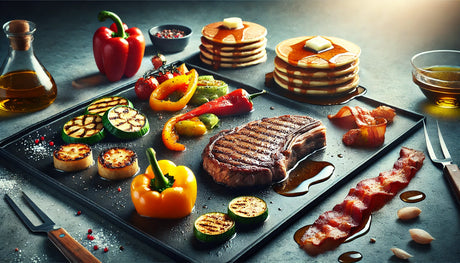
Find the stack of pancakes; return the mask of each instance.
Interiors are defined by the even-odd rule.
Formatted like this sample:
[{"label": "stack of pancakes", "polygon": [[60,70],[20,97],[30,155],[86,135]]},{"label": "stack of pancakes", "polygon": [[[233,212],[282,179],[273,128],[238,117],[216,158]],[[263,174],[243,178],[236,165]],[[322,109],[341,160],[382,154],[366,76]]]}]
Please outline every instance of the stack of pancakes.
[{"label": "stack of pancakes", "polygon": [[251,22],[243,21],[243,25],[241,28],[231,29],[226,28],[223,22],[217,22],[206,25],[202,30],[200,50],[200,58],[205,64],[210,65],[217,69],[218,67],[227,68],[236,68],[249,66],[264,62],[267,60],[266,48],[267,38],[266,40],[267,31],[265,27]]},{"label": "stack of pancakes", "polygon": [[276,57],[274,62],[275,66],[273,77],[276,83],[282,88],[294,93],[311,96],[334,96],[346,94],[354,91],[358,85],[359,81],[358,70],[360,50],[359,46],[345,40],[334,37],[321,37],[331,42],[331,47],[322,51],[318,52],[305,47],[305,42],[315,37],[313,36],[306,36],[284,40],[276,46]]}]

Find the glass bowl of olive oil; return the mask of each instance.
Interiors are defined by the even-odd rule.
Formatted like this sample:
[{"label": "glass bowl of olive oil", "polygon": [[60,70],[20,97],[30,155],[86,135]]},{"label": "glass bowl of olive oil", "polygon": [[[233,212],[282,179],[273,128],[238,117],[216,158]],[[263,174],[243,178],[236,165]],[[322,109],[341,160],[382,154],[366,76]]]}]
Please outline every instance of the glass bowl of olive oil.
[{"label": "glass bowl of olive oil", "polygon": [[460,51],[454,50],[433,50],[420,53],[412,57],[411,62],[413,68],[412,73],[412,77],[415,84],[417,84],[426,97],[440,107],[449,108],[456,108],[460,107]]}]

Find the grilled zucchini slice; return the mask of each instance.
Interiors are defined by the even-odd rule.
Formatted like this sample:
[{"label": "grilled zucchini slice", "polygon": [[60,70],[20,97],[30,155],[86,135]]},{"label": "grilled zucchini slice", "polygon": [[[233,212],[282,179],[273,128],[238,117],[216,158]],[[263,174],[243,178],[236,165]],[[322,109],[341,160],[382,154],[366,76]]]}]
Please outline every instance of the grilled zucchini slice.
[{"label": "grilled zucchini slice", "polygon": [[267,219],[268,215],[268,208],[266,202],[260,198],[253,196],[241,196],[236,198],[235,198],[229,203],[228,208],[228,215],[234,220],[238,223],[245,225],[262,223]]},{"label": "grilled zucchini slice", "polygon": [[138,160],[137,154],[132,150],[128,148],[119,147],[116,147],[103,150],[98,157],[98,172],[101,177],[111,180],[118,180],[130,177],[134,175],[139,171]]},{"label": "grilled zucchini slice", "polygon": [[128,106],[115,106],[107,111],[102,118],[103,123],[105,128],[112,134],[117,137],[123,139],[133,139],[141,137],[149,132],[149,123],[147,118],[141,113],[138,110]]},{"label": "grilled zucchini slice", "polygon": [[109,97],[103,97],[96,100],[91,103],[86,109],[86,114],[96,114],[102,117],[105,113],[106,111],[115,106],[119,105],[123,105],[132,107],[132,102],[127,99],[123,97],[119,96],[113,96]]},{"label": "grilled zucchini slice", "polygon": [[227,240],[234,236],[235,232],[235,221],[230,218],[227,214],[218,212],[210,212],[202,215],[195,220],[194,225],[194,234],[197,239],[202,242],[208,243],[213,242],[222,242]]},{"label": "grilled zucchini slice", "polygon": [[93,158],[92,151],[89,145],[81,143],[72,143],[60,146],[53,152],[53,159],[54,167],[59,170],[67,172],[71,172],[76,171],[83,170],[87,168],[93,164]]},{"label": "grilled zucchini slice", "polygon": [[102,121],[102,117],[98,115],[90,114],[85,114],[73,118],[64,124],[61,135],[63,140],[67,143],[83,143],[92,145],[102,140],[105,136],[105,132]]}]

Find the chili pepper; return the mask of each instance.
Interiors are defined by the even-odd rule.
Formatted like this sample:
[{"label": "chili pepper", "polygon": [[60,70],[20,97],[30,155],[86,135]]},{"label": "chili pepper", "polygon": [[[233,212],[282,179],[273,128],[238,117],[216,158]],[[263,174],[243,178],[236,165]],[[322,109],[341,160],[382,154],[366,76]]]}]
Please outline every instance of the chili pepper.
[{"label": "chili pepper", "polygon": [[139,69],[144,55],[145,47],[145,39],[140,29],[134,27],[126,29],[120,18],[115,13],[108,11],[101,11],[98,15],[98,20],[102,22],[109,18],[113,20],[117,29],[115,30],[105,27],[101,27],[97,29],[93,37],[93,51],[97,67],[101,73],[106,75],[109,81],[119,81],[123,76],[130,77],[135,75]]},{"label": "chili pepper", "polygon": [[234,115],[252,111],[253,107],[252,99],[257,96],[258,96],[267,92],[264,90],[258,93],[250,94],[244,89],[238,89],[234,91],[216,99],[206,103],[184,114],[174,116],[165,123],[162,133],[162,138],[163,142],[168,149],[176,151],[181,151],[185,150],[185,145],[178,143],[179,136],[174,128],[177,122],[199,116],[206,113],[212,113],[218,116]]},{"label": "chili pepper", "polygon": [[[190,100],[194,93],[197,87],[198,75],[195,69],[192,69],[188,75],[180,75],[166,81],[160,84],[152,93],[149,100],[150,106],[153,110],[158,111],[177,111],[183,109],[187,104]],[[167,100],[167,97],[174,92],[178,90],[182,90],[184,85],[187,85],[184,93],[180,99],[176,101]]]},{"label": "chili pepper", "polygon": [[160,218],[179,218],[184,217],[190,214],[194,206],[197,195],[197,186],[196,179],[192,171],[187,166],[176,166],[172,161],[166,160],[157,161],[155,152],[152,148],[148,148],[147,153],[150,164],[145,173],[137,176],[133,180],[131,184],[131,197],[136,210],[140,215],[149,217]]}]

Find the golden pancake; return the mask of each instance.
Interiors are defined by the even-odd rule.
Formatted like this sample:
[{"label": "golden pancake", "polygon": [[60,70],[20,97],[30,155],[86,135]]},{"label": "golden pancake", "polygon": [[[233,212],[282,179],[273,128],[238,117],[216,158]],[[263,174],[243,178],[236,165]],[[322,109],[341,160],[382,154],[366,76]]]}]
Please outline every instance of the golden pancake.
[{"label": "golden pancake", "polygon": [[227,57],[214,54],[211,53],[207,50],[204,47],[200,46],[200,51],[203,56],[210,60],[224,62],[236,63],[247,62],[251,61],[256,60],[264,56],[266,56],[266,51],[267,50],[263,49],[257,53],[248,55],[246,56],[231,56]]},{"label": "golden pancake", "polygon": [[217,60],[207,59],[201,52],[200,57],[201,61],[206,64],[212,66],[216,69],[220,67],[225,68],[237,68],[246,67],[254,65],[265,62],[267,59],[266,51],[264,55],[264,56],[261,57],[254,60],[249,61],[245,62],[225,62]]},{"label": "golden pancake", "polygon": [[209,50],[218,50],[222,52],[237,52],[256,49],[261,47],[265,47],[267,42],[267,41],[266,37],[261,40],[254,42],[249,43],[233,44],[227,44],[215,43],[204,37],[201,37],[201,42],[204,47]]},{"label": "golden pancake", "polygon": [[293,93],[305,95],[320,96],[336,96],[342,94],[348,93],[354,90],[358,86],[359,82],[359,76],[357,75],[351,80],[347,82],[341,84],[329,86],[313,87],[304,88],[293,85],[282,79],[276,73],[272,75],[274,80],[280,87]]},{"label": "golden pancake", "polygon": [[235,29],[229,29],[223,26],[223,20],[218,22],[212,23],[207,25],[202,28],[202,36],[214,43],[229,44],[250,43],[262,40],[267,34],[266,28],[258,24],[250,22],[243,21],[243,28]]},{"label": "golden pancake", "polygon": [[218,56],[232,58],[246,57],[257,54],[261,52],[265,52],[265,46],[261,46],[261,47],[249,50],[235,51],[223,51],[216,49],[209,49],[204,46],[205,45],[200,45],[200,51],[212,54],[215,56]]},{"label": "golden pancake", "polygon": [[349,64],[334,68],[330,69],[313,69],[296,67],[289,64],[285,62],[278,57],[275,57],[274,64],[276,69],[281,72],[285,73],[292,76],[297,76],[303,78],[307,77],[316,78],[321,78],[341,76],[351,73],[358,69],[359,59],[356,60]]},{"label": "golden pancake", "polygon": [[275,68],[275,73],[279,78],[284,80],[295,86],[307,88],[310,87],[326,86],[330,86],[339,84],[344,83],[354,78],[358,74],[358,69],[348,74],[341,76],[331,77],[317,78],[301,77],[282,72]]},{"label": "golden pancake", "polygon": [[275,50],[278,57],[290,65],[303,68],[314,68],[321,69],[334,68],[349,64],[356,60],[359,56],[361,52],[360,47],[349,41],[334,37],[329,37],[323,36],[323,38],[329,40],[332,44],[333,48],[318,53],[309,49],[304,47],[306,41],[314,37],[315,36],[304,36],[288,39],[283,41],[277,45]]}]

